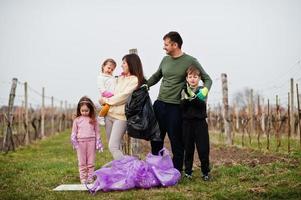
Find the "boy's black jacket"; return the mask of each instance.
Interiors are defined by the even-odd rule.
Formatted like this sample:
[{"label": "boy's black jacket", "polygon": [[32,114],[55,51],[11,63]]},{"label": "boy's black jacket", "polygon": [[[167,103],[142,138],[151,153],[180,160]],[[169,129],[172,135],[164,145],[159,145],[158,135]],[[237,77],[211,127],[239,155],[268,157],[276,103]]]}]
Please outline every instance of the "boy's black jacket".
[{"label": "boy's black jacket", "polygon": [[[196,97],[192,99],[181,99],[181,103],[180,104],[182,111],[182,118],[185,119],[203,119],[207,118],[206,102],[199,99],[199,98]],[[187,87],[186,84],[182,91],[183,92],[184,92],[189,96],[188,92],[187,91]],[[201,87],[198,87],[197,91],[195,93],[197,94]]]},{"label": "boy's black jacket", "polygon": [[134,91],[128,100],[125,106],[125,113],[127,120],[127,129],[128,135],[134,138],[156,141],[161,141],[160,134],[160,130],[157,122],[155,116],[150,97],[149,98],[148,87],[144,85]]}]

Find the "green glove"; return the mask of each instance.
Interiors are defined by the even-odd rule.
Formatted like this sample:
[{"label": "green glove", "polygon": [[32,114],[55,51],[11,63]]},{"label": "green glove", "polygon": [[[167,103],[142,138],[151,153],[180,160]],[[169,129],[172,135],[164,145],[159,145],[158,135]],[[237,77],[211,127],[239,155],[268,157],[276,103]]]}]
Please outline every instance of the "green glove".
[{"label": "green glove", "polygon": [[187,84],[187,92],[189,96],[190,97],[194,97],[195,95],[195,94],[192,89],[193,88],[189,88],[191,87]]},{"label": "green glove", "polygon": [[200,100],[205,101],[208,93],[208,89],[205,87],[201,89],[200,90],[197,95],[197,96]]}]

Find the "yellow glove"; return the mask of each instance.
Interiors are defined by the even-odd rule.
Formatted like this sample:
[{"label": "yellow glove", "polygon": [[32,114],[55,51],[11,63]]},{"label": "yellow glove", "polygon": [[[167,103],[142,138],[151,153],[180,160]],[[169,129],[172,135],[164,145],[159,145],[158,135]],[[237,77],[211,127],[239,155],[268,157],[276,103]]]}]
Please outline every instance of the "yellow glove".
[{"label": "yellow glove", "polygon": [[190,98],[191,97],[195,97],[195,93],[193,91],[191,87],[190,89],[190,87],[187,83],[187,92]]}]

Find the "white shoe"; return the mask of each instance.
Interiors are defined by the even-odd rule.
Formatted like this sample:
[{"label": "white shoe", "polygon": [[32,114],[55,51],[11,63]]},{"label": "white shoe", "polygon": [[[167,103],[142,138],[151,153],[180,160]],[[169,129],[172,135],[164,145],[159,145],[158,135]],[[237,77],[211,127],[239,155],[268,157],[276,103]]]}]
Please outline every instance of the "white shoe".
[{"label": "white shoe", "polygon": [[101,126],[105,126],[105,121],[104,117],[99,117],[99,123]]}]

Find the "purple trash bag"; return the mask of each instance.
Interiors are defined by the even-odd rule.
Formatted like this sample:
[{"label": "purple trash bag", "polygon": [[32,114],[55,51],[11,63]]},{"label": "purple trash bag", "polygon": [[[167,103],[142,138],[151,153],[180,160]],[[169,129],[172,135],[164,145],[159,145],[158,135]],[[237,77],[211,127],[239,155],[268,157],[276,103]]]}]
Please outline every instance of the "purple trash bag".
[{"label": "purple trash bag", "polygon": [[[174,167],[172,160],[169,154],[169,151],[165,148],[163,148],[163,149],[159,151],[159,155],[154,155],[150,153],[147,154],[146,158],[146,162],[152,166],[159,167],[157,168],[164,169],[169,169]],[[163,155],[161,157],[161,155],[163,151]]]},{"label": "purple trash bag", "polygon": [[176,184],[180,178],[180,172],[173,167],[173,163],[168,151],[164,148],[159,152],[164,154],[157,155],[147,154],[146,161],[140,160],[138,158],[130,156],[125,156],[119,160],[115,160],[106,164],[100,169],[95,171],[93,175],[97,177],[92,188],[88,188],[91,193],[94,193],[100,190],[106,191],[115,190],[127,190],[133,188],[149,188],[162,185],[163,186],[171,186]]},{"label": "purple trash bag", "polygon": [[[163,147],[163,149],[159,151],[159,155],[154,155],[150,153],[148,154],[146,158],[146,162],[150,164],[153,172],[156,177],[160,182],[162,186],[170,186],[174,185],[178,182],[181,177],[181,176],[180,172],[176,169],[174,168],[172,160],[167,149]],[[162,152],[164,154],[161,156]]]},{"label": "purple trash bag", "polygon": [[95,171],[93,175],[97,176],[97,178],[92,187],[93,188],[88,188],[91,193],[94,193],[100,190],[106,191],[115,190],[126,190],[135,187],[135,179],[134,181],[135,174],[137,170],[139,160],[137,158],[129,156],[125,156],[121,159],[117,160],[115,160],[106,164],[100,169]]},{"label": "purple trash bag", "polygon": [[171,186],[175,185],[179,181],[181,177],[181,173],[176,169],[174,168],[166,169],[162,169],[154,167],[152,168],[153,172],[160,182],[162,186],[167,187],[167,186]]},{"label": "purple trash bag", "polygon": [[144,188],[145,189],[161,185],[159,181],[154,174],[152,169],[151,169],[150,165],[145,162],[146,161],[142,161],[141,160],[140,165],[137,171],[135,179],[135,183],[136,187],[140,188]]}]

